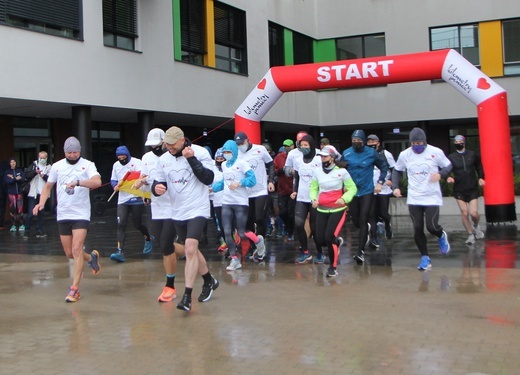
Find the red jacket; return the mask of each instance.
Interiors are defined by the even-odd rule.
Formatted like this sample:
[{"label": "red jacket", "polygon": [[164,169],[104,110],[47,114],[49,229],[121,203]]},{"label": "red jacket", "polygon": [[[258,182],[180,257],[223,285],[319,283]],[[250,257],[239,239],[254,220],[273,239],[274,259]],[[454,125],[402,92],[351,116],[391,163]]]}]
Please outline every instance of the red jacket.
[{"label": "red jacket", "polygon": [[293,178],[286,175],[283,169],[287,158],[287,153],[282,151],[278,153],[275,157],[273,161],[275,170],[275,174],[278,178],[277,186],[276,191],[277,189],[278,194],[285,195],[290,195],[293,191]]}]

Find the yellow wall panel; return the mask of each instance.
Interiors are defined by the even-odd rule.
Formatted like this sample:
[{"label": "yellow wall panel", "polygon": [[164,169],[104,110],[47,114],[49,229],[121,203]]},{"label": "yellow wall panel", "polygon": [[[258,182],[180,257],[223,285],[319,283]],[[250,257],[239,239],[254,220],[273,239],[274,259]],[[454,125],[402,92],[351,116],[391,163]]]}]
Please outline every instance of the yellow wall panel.
[{"label": "yellow wall panel", "polygon": [[214,0],[206,0],[206,34],[207,54],[205,57],[205,65],[211,67],[216,67],[216,57],[215,45],[214,8]]},{"label": "yellow wall panel", "polygon": [[487,75],[491,77],[499,77],[504,75],[503,68],[503,53],[502,34],[501,21],[491,21],[487,22],[483,22],[479,23],[481,66],[482,71]]}]

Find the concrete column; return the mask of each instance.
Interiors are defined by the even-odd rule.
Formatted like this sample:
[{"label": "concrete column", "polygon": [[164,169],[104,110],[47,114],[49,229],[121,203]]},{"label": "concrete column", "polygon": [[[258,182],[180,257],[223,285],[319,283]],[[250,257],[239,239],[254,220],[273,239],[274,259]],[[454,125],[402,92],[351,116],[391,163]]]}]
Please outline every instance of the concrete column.
[{"label": "concrete column", "polygon": [[148,133],[154,126],[154,112],[138,112],[138,125],[140,137],[143,141],[141,142],[140,155],[144,155],[148,150],[146,146],[144,146],[145,141],[147,138]]},{"label": "concrete column", "polygon": [[72,126],[73,132],[79,140],[81,144],[82,149],[81,156],[91,161],[93,157],[92,142],[92,133],[91,110],[91,106],[76,106],[72,108]]}]

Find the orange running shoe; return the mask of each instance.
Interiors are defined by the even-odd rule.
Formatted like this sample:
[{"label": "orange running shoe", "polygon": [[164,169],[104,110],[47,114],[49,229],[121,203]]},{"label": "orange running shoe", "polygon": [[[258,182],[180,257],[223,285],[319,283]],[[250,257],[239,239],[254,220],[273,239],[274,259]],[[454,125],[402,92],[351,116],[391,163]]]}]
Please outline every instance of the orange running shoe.
[{"label": "orange running shoe", "polygon": [[170,302],[174,299],[176,298],[176,289],[165,286],[161,294],[158,298],[158,301],[161,302]]},{"label": "orange running shoe", "polygon": [[69,293],[67,295],[65,299],[66,302],[77,302],[80,298],[80,294],[78,289],[71,286],[69,289]]}]

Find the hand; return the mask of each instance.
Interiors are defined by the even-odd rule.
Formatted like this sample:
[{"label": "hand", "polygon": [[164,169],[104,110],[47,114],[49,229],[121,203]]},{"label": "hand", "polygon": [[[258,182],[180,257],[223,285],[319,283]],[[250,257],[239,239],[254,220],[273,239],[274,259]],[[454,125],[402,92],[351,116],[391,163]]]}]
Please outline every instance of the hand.
[{"label": "hand", "polygon": [[340,206],[341,207],[346,205],[345,201],[341,198],[339,199],[335,202],[336,207],[337,206]]},{"label": "hand", "polygon": [[447,183],[453,183],[455,182],[454,178],[450,176],[450,178],[449,176],[446,180]]},{"label": "hand", "polygon": [[158,184],[156,185],[155,186],[155,193],[160,196],[164,194],[166,191],[167,190],[165,185],[163,184]]},{"label": "hand", "polygon": [[441,180],[441,176],[440,173],[431,173],[430,177],[430,181],[433,182],[437,182]]},{"label": "hand", "polygon": [[292,194],[291,192],[290,198],[294,200],[294,198],[295,200],[297,196],[297,192],[293,192]]},{"label": "hand", "polygon": [[144,185],[146,184],[146,175],[143,175],[143,176],[135,180],[134,184],[132,185],[132,189],[139,189]]},{"label": "hand", "polygon": [[22,177],[21,176],[17,176],[16,179],[17,181],[21,180]]},{"label": "hand", "polygon": [[480,186],[485,186],[485,180],[483,179],[479,179],[478,181]]},{"label": "hand", "polygon": [[376,194],[379,194],[381,192],[382,188],[382,184],[378,183],[378,185],[377,183],[374,189],[374,193]]},{"label": "hand", "polygon": [[120,184],[119,183],[115,186],[114,186],[113,190],[117,192],[118,191],[119,191]]},{"label": "hand", "polygon": [[318,202],[317,200],[313,200],[312,202],[312,206],[313,208],[317,208],[318,206]]},{"label": "hand", "polygon": [[234,190],[240,187],[240,183],[236,181],[235,181],[231,183],[228,187],[230,190]]},{"label": "hand", "polygon": [[273,192],[275,191],[275,187],[273,183],[271,182],[269,182],[268,185],[268,190],[269,192]]},{"label": "hand", "polygon": [[390,180],[386,180],[385,182],[385,186],[386,185],[390,187],[392,186],[392,181]]},{"label": "hand", "polygon": [[39,212],[39,211],[43,209],[43,205],[42,205],[38,203],[38,204],[35,205],[32,213],[33,213],[34,216],[37,216]]},{"label": "hand", "polygon": [[393,195],[398,198],[401,198],[402,197],[401,190],[398,188],[393,191]]},{"label": "hand", "polygon": [[189,158],[194,156],[194,152],[191,146],[187,146],[182,150],[182,154],[185,158]]},{"label": "hand", "polygon": [[77,181],[75,180],[71,182],[67,184],[66,183],[66,188],[70,189],[74,189],[77,185]]}]

